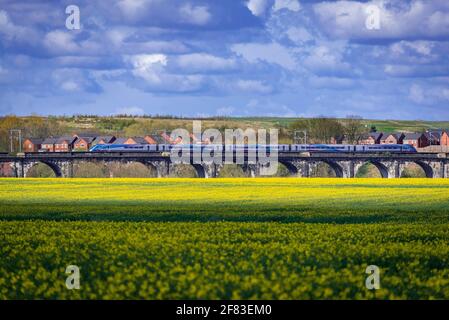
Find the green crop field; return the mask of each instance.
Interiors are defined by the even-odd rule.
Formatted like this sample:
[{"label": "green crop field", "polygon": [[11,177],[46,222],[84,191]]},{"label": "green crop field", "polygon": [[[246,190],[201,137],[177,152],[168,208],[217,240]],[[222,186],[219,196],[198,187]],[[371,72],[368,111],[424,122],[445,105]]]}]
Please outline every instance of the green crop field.
[{"label": "green crop field", "polygon": [[[0,299],[182,299],[423,299],[449,299],[449,179],[325,179],[270,178],[260,179],[0,179]],[[79,266],[81,275],[79,291],[66,289],[66,268],[69,264]],[[365,287],[366,269],[371,264],[380,268],[380,290],[372,291]]]}]

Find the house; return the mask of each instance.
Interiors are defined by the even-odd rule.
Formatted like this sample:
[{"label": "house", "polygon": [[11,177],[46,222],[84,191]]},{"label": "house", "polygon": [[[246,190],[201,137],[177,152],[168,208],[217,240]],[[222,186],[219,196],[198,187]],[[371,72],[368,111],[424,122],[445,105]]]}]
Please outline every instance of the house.
[{"label": "house", "polygon": [[129,139],[125,138],[116,138],[112,144],[119,145],[125,144],[125,142]]},{"label": "house", "polygon": [[449,130],[444,130],[442,133],[440,140],[440,145],[443,146],[449,146]]},{"label": "house", "polygon": [[408,133],[404,135],[403,144],[407,144],[412,146],[416,148],[421,148],[426,147],[430,145],[430,139],[428,134],[420,133]]},{"label": "house", "polygon": [[342,144],[346,143],[346,137],[343,135],[339,136],[331,137],[330,142],[330,144]]},{"label": "house", "polygon": [[[178,137],[174,140],[168,135],[164,132],[160,134],[165,141],[165,143],[172,144],[178,144],[183,142],[181,137]],[[190,144],[190,141],[188,141],[184,143]]]},{"label": "house", "polygon": [[94,145],[99,144],[109,144],[113,143],[116,139],[116,137],[114,136],[98,136],[93,142]]},{"label": "house", "polygon": [[75,140],[73,149],[79,151],[87,151],[92,147],[94,140],[95,142],[96,137],[83,137],[77,136],[76,140]]},{"label": "house", "polygon": [[371,132],[361,136],[360,139],[359,144],[363,145],[367,145],[380,144],[381,139],[383,135],[383,133],[379,132]]},{"label": "house", "polygon": [[436,129],[438,130],[430,130],[426,132],[430,140],[430,145],[432,145],[449,146],[449,135],[448,130],[440,129]]},{"label": "house", "polygon": [[388,134],[384,133],[380,139],[380,144],[402,144],[403,142],[404,134],[402,133],[390,133]]},{"label": "house", "polygon": [[41,149],[42,151],[49,152],[54,152],[55,150],[55,144],[57,143],[58,139],[56,138],[47,138],[42,142]]},{"label": "house", "polygon": [[23,144],[23,151],[26,152],[37,152],[41,149],[43,141],[43,139],[35,138],[28,138],[27,140],[26,138]]},{"label": "house", "polygon": [[157,135],[146,135],[144,138],[148,144],[166,144],[166,143],[165,139],[161,136]]},{"label": "house", "polygon": [[128,138],[118,138],[112,143],[115,144],[150,144],[142,137],[132,137]]},{"label": "house", "polygon": [[68,137],[62,137],[56,138],[56,141],[54,145],[54,152],[71,152],[74,146],[74,142],[75,142],[77,138],[76,136],[71,136],[73,137],[66,136]]},{"label": "house", "polygon": [[190,135],[189,135],[194,145],[195,144],[209,144],[211,143],[210,139],[203,139],[203,137],[200,133],[199,135],[191,133]]}]

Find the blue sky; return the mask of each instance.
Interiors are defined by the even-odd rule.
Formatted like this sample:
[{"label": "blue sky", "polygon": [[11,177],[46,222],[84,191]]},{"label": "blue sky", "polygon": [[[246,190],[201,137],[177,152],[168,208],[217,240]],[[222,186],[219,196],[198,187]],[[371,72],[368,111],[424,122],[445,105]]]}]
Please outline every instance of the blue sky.
[{"label": "blue sky", "polygon": [[[139,114],[170,114],[188,116],[283,116],[292,117],[324,115],[341,117],[359,115],[368,118],[449,120],[449,0],[312,1],[282,0],[141,0],[77,1],[0,0],[0,115],[11,114],[95,114],[108,115],[120,113]],[[79,6],[81,29],[72,31],[66,28],[66,8],[69,4]],[[379,29],[366,27],[370,14],[367,9],[375,6],[379,14]]]}]

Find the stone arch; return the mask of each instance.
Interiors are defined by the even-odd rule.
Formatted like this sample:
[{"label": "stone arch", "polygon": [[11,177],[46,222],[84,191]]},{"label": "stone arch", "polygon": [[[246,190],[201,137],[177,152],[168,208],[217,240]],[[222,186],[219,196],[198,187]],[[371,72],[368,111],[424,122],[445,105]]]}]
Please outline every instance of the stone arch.
[{"label": "stone arch", "polygon": [[236,164],[228,163],[230,164],[225,164],[221,165],[217,173],[217,177],[222,177],[226,178],[233,177],[246,177],[248,176],[247,172],[244,171],[242,166]]},{"label": "stone arch", "polygon": [[369,163],[375,166],[379,172],[382,178],[388,178],[389,176],[389,172],[387,167],[383,164],[377,161],[367,161],[363,163],[362,163],[357,170],[355,173],[356,176],[359,170],[364,164]]},{"label": "stone arch", "polygon": [[[420,161],[413,161],[408,163],[413,163],[417,165],[423,170],[426,177],[428,178],[432,178],[434,177],[434,173],[432,167],[428,164],[424,162]],[[405,167],[403,168],[402,168],[400,176],[402,176],[403,170],[404,172]]]},{"label": "stone arch", "polygon": [[206,171],[204,167],[200,164],[180,163],[170,163],[169,170],[169,177],[190,177],[205,178],[206,176]]},{"label": "stone arch", "polygon": [[[94,161],[90,161],[76,160],[73,165],[74,167],[73,172],[73,176],[76,177],[92,178],[97,177],[95,178],[111,177],[111,168],[109,167],[110,163],[109,161],[104,161],[100,160]],[[92,174],[97,172],[99,170],[100,175]],[[87,170],[86,168],[87,165]]]},{"label": "stone arch", "polygon": [[257,177],[258,175],[257,165],[255,164],[250,164],[246,163],[244,164],[238,164],[238,166],[242,168],[243,172],[249,177]]},{"label": "stone arch", "polygon": [[198,178],[206,178],[206,171],[204,167],[200,164],[191,164],[191,165],[195,170]]},{"label": "stone arch", "polygon": [[288,171],[291,176],[297,176],[299,171],[298,170],[297,165],[296,167],[293,163],[286,161],[279,161],[279,163],[285,167]]},{"label": "stone arch", "polygon": [[39,164],[43,164],[50,168],[53,172],[55,175],[55,177],[62,177],[62,172],[60,167],[56,163],[49,161],[45,161],[41,160],[39,161],[35,161],[24,164],[23,175],[26,178],[29,174],[31,169],[37,165]]},{"label": "stone arch", "polygon": [[[313,163],[310,163],[316,167],[319,163],[323,163],[327,165],[332,169],[335,174],[335,177],[339,178],[343,178],[343,168],[337,163],[333,161],[329,160],[320,160]],[[311,176],[312,172],[312,167],[310,167],[309,170],[309,176]]]}]

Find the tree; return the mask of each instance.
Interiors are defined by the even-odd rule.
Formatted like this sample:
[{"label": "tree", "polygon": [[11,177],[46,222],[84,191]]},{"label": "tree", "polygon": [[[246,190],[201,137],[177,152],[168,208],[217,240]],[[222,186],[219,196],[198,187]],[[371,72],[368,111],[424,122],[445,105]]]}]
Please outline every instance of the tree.
[{"label": "tree", "polygon": [[320,117],[308,119],[301,119],[294,122],[290,127],[291,130],[307,130],[308,143],[331,143],[332,139],[343,136],[344,134],[344,127],[338,120],[321,116]]},{"label": "tree", "polygon": [[363,124],[362,119],[360,116],[352,115],[348,115],[346,118],[344,127],[345,135],[347,142],[353,144],[357,144],[360,140],[361,136],[367,131],[365,126]]}]

